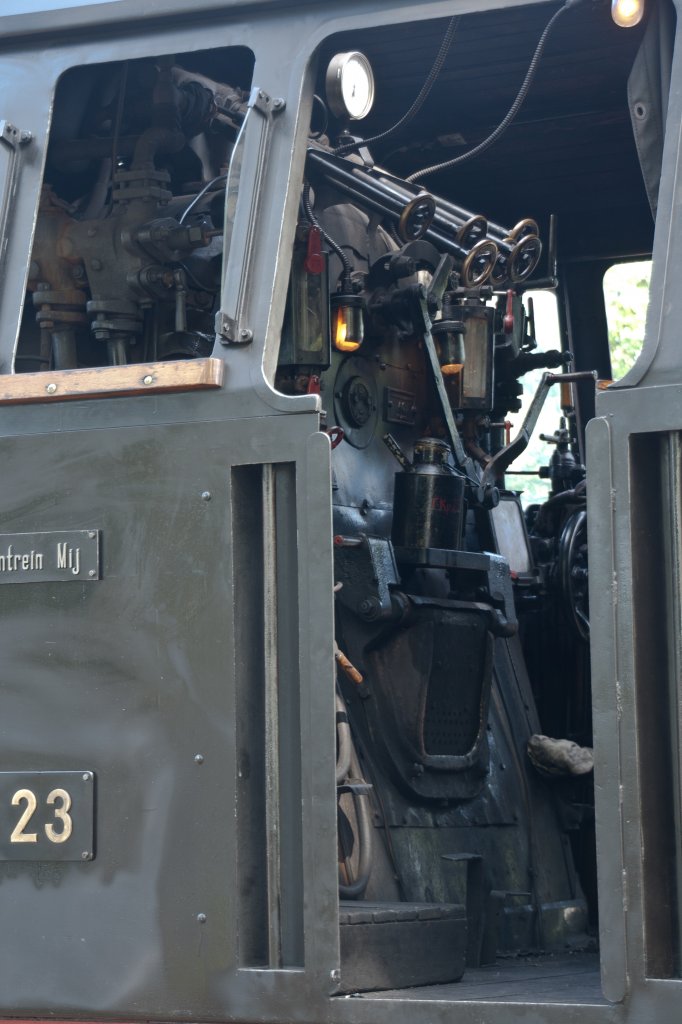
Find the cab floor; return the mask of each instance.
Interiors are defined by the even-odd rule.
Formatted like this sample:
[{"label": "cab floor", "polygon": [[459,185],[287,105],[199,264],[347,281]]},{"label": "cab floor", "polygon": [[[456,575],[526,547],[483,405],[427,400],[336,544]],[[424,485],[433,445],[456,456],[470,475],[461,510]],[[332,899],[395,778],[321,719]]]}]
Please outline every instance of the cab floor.
[{"label": "cab floor", "polygon": [[601,988],[598,953],[580,953],[499,959],[495,965],[477,968],[467,968],[461,981],[456,983],[359,994],[355,998],[372,999],[399,999],[455,1002],[466,1001],[507,1002],[524,1003],[603,1004],[607,1003]]}]

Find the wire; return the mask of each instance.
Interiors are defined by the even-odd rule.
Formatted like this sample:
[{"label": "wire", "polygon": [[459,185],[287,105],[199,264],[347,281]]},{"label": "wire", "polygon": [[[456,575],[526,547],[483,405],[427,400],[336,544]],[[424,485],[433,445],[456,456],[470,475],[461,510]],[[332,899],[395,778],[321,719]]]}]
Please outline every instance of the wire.
[{"label": "wire", "polygon": [[117,150],[121,127],[128,77],[129,61],[126,60],[123,64],[121,71],[121,77],[119,89],[112,142],[112,151],[111,155],[112,165],[112,177],[116,169]]},{"label": "wire", "polygon": [[317,101],[321,108],[322,109],[323,121],[322,127],[316,132],[311,132],[309,137],[314,140],[316,140],[326,134],[329,121],[329,115],[327,107],[322,98],[318,94],[314,94],[313,101]]},{"label": "wire", "polygon": [[178,221],[181,225],[190,213],[205,195],[218,183],[227,179],[227,173],[223,173],[215,177],[208,182],[203,187],[190,202],[180,216]]},{"label": "wire", "polygon": [[344,156],[361,146],[366,146],[386,139],[399,131],[412,120],[421,108],[441,71],[459,21],[459,16],[451,18],[440,48],[431,69],[419,93],[406,113],[391,127],[383,132],[363,140],[346,143],[340,146],[334,151],[336,155]]},{"label": "wire", "polygon": [[549,20],[539,40],[520,89],[506,116],[487,138],[467,152],[456,157],[433,165],[420,170],[408,176],[406,180],[412,183],[427,175],[454,167],[481,154],[496,142],[507,129],[516,116],[526,97],[534,77],[547,40],[555,24],[565,12],[585,0],[567,0],[564,4]]}]

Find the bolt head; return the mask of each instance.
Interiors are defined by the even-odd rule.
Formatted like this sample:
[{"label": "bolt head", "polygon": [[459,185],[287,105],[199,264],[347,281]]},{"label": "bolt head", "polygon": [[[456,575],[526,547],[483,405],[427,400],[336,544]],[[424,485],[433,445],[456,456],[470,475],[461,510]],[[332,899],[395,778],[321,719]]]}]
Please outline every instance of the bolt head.
[{"label": "bolt head", "polygon": [[362,599],[358,606],[358,613],[368,621],[372,621],[376,618],[380,611],[380,606],[378,601],[373,597]]},{"label": "bolt head", "polygon": [[54,394],[57,390],[57,385],[54,383],[49,383],[46,387],[46,392],[49,394]]},{"label": "bolt head", "polygon": [[153,382],[153,376],[148,374],[143,379],[143,384],[148,385],[152,384]]},{"label": "bolt head", "polygon": [[92,855],[90,851],[83,851],[81,854],[81,859],[84,861],[90,860],[92,857]]},{"label": "bolt head", "polygon": [[88,782],[92,780],[92,773],[88,772],[84,772],[86,773],[83,773],[82,778],[84,782]]},{"label": "bolt head", "polygon": [[212,496],[210,491],[203,491],[201,495],[202,500],[207,502],[210,501]]},{"label": "bolt head", "polygon": [[90,569],[88,574],[91,578],[95,577],[96,573],[95,570]]},{"label": "bolt head", "polygon": [[199,913],[196,918],[198,923],[202,924],[206,923],[207,917],[208,916],[204,913]]},{"label": "bolt head", "polygon": [[203,764],[204,760],[204,755],[198,753],[194,756],[194,760],[196,764]]}]

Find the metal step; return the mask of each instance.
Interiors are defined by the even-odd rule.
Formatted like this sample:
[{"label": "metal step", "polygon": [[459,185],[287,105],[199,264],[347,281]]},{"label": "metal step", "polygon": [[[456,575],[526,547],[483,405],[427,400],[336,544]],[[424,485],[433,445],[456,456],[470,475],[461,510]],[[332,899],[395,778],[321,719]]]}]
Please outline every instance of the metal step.
[{"label": "metal step", "polygon": [[340,901],[341,992],[373,991],[445,983],[459,980],[464,972],[467,941],[467,920],[464,906],[457,904],[439,904],[391,902]]}]

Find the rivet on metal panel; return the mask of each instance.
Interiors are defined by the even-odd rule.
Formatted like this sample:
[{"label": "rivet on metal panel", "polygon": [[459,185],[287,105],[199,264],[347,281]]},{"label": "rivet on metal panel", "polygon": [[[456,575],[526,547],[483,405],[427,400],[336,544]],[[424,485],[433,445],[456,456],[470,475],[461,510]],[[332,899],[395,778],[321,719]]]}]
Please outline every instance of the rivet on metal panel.
[{"label": "rivet on metal panel", "polygon": [[196,918],[198,923],[203,924],[207,921],[207,917],[205,913],[199,913]]},{"label": "rivet on metal panel", "polygon": [[92,853],[89,851],[83,851],[81,854],[81,859],[85,861],[92,859]]},{"label": "rivet on metal panel", "polygon": [[91,772],[84,772],[82,776],[83,781],[87,782],[91,781],[93,777]]},{"label": "rivet on metal panel", "polygon": [[88,536],[90,539],[94,539],[96,536],[96,531],[88,531]]},{"label": "rivet on metal panel", "polygon": [[212,496],[210,491],[203,491],[201,495],[202,500],[206,501],[210,501]]},{"label": "rivet on metal panel", "polygon": [[194,762],[198,764],[202,764],[204,761],[204,755],[203,755],[199,753],[194,756]]},{"label": "rivet on metal panel", "polygon": [[95,570],[90,569],[88,574],[90,578],[91,577],[95,577],[96,573]]},{"label": "rivet on metal panel", "polygon": [[336,968],[331,970],[330,974],[330,978],[333,983],[339,983],[341,979],[341,973],[339,969]]}]

